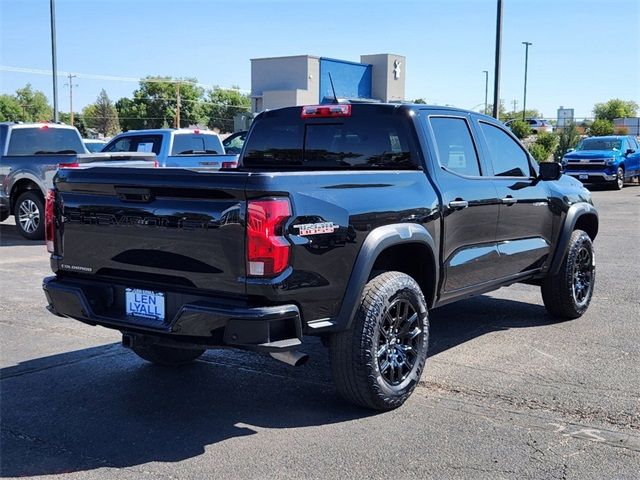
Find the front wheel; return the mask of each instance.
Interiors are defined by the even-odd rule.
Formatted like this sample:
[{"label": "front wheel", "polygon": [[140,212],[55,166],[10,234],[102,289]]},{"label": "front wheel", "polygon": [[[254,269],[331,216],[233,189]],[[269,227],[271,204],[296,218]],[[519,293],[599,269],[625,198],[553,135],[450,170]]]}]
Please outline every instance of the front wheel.
[{"label": "front wheel", "polygon": [[402,405],[411,394],[418,383],[427,358],[429,326],[426,302],[419,286],[413,278],[401,272],[385,272],[371,279],[364,289],[359,307],[350,330],[332,335],[330,339],[330,356],[333,378],[339,393],[347,400],[357,405],[381,411],[393,409]]},{"label": "front wheel", "polygon": [[550,275],[542,281],[542,294],[544,305],[551,316],[559,320],[566,320],[578,318],[584,314],[588,308],[592,297],[595,283],[595,262],[593,245],[589,236],[583,230],[574,230],[571,236],[567,251],[559,272],[555,275]]},{"label": "front wheel", "polygon": [[623,167],[618,167],[616,171],[616,178],[613,182],[612,184],[612,188],[616,190],[621,190],[624,186],[624,172],[625,174]]},{"label": "front wheel", "polygon": [[26,191],[19,196],[15,205],[14,213],[18,232],[24,237],[31,240],[40,240],[44,238],[44,207],[43,200],[39,192],[33,191]]},{"label": "front wheel", "polygon": [[166,366],[178,366],[192,363],[204,353],[205,349],[192,349],[172,347],[152,344],[141,346],[134,345],[131,349],[141,358],[155,364]]}]

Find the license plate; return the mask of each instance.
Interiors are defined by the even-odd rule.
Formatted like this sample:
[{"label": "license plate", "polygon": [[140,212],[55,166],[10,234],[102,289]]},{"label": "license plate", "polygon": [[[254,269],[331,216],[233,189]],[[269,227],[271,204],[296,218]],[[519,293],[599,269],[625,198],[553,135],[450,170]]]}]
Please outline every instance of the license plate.
[{"label": "license plate", "polygon": [[580,174],[579,177],[580,180],[586,180],[588,179],[588,175],[586,174]]},{"label": "license plate", "polygon": [[165,315],[165,300],[164,293],[138,289],[126,288],[125,292],[126,312],[128,316],[140,317],[160,321],[164,321]]}]

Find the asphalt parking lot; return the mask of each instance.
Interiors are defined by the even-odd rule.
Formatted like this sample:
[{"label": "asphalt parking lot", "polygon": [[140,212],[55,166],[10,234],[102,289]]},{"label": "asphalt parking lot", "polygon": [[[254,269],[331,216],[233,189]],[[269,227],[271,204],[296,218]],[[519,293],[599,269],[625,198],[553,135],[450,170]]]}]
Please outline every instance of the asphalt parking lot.
[{"label": "asphalt parking lot", "polygon": [[431,315],[431,356],[419,388],[401,409],[379,415],[348,406],[337,397],[329,375],[327,351],[315,340],[305,346],[312,360],[304,367],[289,367],[264,356],[234,351],[211,351],[193,366],[169,370],[147,364],[119,345],[119,333],[52,316],[46,310],[40,282],[50,272],[44,245],[22,240],[9,222],[0,224],[0,426],[0,477],[54,476],[62,478],[442,478],[631,479],[640,476],[640,186],[631,185],[620,191],[594,191],[594,200],[600,212],[600,233],[596,241],[597,283],[590,311],[580,320],[554,324],[546,314],[537,287],[518,285],[436,310]]}]

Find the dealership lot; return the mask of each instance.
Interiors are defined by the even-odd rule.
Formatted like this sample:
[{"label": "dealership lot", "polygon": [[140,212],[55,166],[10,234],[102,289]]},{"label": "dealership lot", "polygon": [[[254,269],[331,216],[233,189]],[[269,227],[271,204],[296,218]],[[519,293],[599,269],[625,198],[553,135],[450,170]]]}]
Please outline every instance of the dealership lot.
[{"label": "dealership lot", "polygon": [[640,478],[640,275],[640,187],[635,184],[618,191],[595,190],[593,197],[600,214],[600,232],[596,241],[597,281],[593,303],[583,319],[554,325],[544,311],[538,287],[518,285],[436,310],[431,315],[431,358],[419,387],[403,408],[379,415],[352,407],[338,398],[330,380],[327,351],[316,341],[309,341],[304,350],[312,355],[309,364],[298,368],[287,367],[265,356],[233,351],[210,351],[192,367],[170,370],[153,367],[119,346],[119,333],[52,316],[45,309],[40,282],[50,272],[44,245],[23,240],[8,221],[0,225],[1,425],[0,475],[4,477],[58,475],[65,478],[186,478],[322,478],[331,477],[358,478],[425,478],[428,474],[438,478]]}]

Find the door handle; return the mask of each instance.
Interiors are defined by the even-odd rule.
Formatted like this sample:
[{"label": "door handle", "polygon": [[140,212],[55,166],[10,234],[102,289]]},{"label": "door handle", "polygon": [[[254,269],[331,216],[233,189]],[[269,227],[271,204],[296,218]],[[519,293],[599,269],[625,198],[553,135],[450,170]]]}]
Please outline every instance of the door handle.
[{"label": "door handle", "polygon": [[501,199],[502,203],[508,205],[512,205],[516,203],[517,203],[517,199],[512,197],[513,196],[509,195],[506,197]]},{"label": "door handle", "polygon": [[452,201],[448,204],[451,209],[463,209],[468,207],[468,201],[466,201],[461,199],[457,199],[453,201]]}]

